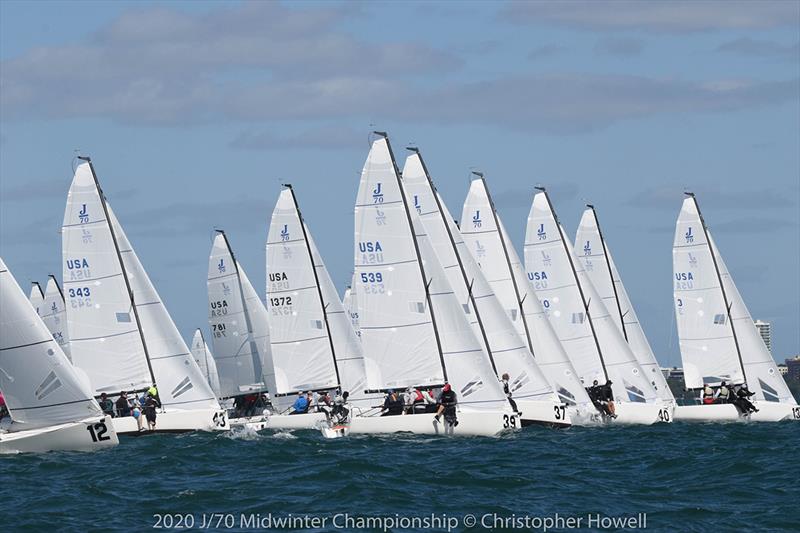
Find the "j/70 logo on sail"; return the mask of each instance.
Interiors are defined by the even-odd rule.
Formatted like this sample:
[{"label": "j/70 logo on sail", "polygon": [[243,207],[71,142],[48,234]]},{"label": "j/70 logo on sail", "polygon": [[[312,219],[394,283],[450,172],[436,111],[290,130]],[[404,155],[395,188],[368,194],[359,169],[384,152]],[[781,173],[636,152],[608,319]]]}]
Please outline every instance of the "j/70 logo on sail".
[{"label": "j/70 logo on sail", "polygon": [[373,200],[375,204],[383,203],[384,199],[380,182],[378,182],[376,187],[373,191]]},{"label": "j/70 logo on sail", "polygon": [[281,239],[284,242],[288,241],[289,237],[288,224],[285,224],[283,228],[280,233]]},{"label": "j/70 logo on sail", "polygon": [[591,247],[590,242],[591,241],[587,240],[583,248],[585,256],[590,256],[591,254]]},{"label": "j/70 logo on sail", "polygon": [[217,266],[219,274],[220,273],[225,273],[226,271],[226,267],[224,263],[224,259],[220,259],[220,260]]},{"label": "j/70 logo on sail", "polygon": [[481,228],[482,224],[482,221],[480,217],[480,211],[476,210],[475,214],[472,218],[474,228]]},{"label": "j/70 logo on sail", "polygon": [[539,227],[537,231],[538,239],[541,240],[546,240],[547,236],[547,235],[543,222]]},{"label": "j/70 logo on sail", "polygon": [[86,204],[82,204],[82,207],[78,215],[80,224],[84,224],[89,222],[89,215],[88,213]]},{"label": "j/70 logo on sail", "polygon": [[692,227],[689,227],[687,232],[685,234],[685,239],[686,243],[693,243],[694,237],[694,236],[692,232]]},{"label": "j/70 logo on sail", "polygon": [[419,202],[419,198],[418,195],[414,195],[414,206],[418,213],[421,214],[421,206]]}]

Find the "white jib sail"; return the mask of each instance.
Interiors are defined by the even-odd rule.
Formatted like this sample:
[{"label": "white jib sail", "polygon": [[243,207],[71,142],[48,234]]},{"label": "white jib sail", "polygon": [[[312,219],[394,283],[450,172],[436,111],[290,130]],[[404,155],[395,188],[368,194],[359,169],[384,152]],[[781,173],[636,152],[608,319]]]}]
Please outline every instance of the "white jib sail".
[{"label": "white jib sail", "polygon": [[209,259],[207,284],[209,308],[209,326],[211,330],[213,351],[217,368],[221,397],[226,398],[268,390],[268,384],[265,380],[262,359],[254,331],[253,320],[245,303],[245,295],[242,282],[242,268],[234,259],[225,232],[218,231],[214,239]]},{"label": "white jib sail", "polygon": [[433,247],[465,316],[472,326],[476,337],[493,361],[498,375],[509,373],[509,387],[515,399],[553,400],[553,390],[533,358],[528,348],[509,319],[480,268],[469,252],[460,232],[443,202],[432,187],[419,154],[414,152],[407,158],[402,175],[402,182],[409,199],[422,222],[424,235],[418,232],[417,239],[427,238]]},{"label": "white jib sail", "polygon": [[525,273],[518,255],[491,201],[484,180],[480,178],[472,181],[462,212],[461,233],[468,248],[486,276],[501,304],[518,331],[519,336],[527,342],[539,366],[562,401],[570,405],[591,405],[588,395],[546,315]]},{"label": "white jib sail", "polygon": [[346,288],[342,300],[342,305],[347,313],[353,330],[360,342],[361,335],[357,303],[356,281],[353,276],[350,286]]},{"label": "white jib sail", "polygon": [[635,356],[660,398],[667,401],[675,401],[673,396],[642,328],[614,262],[610,249],[601,232],[594,207],[584,210],[576,235],[575,254],[583,264],[585,270],[594,287],[602,299],[613,321],[630,346]]},{"label": "white jib sail", "polygon": [[614,324],[602,301],[575,255],[569,238],[557,222],[548,198],[544,192],[535,195],[528,220],[525,247],[525,259],[528,276],[560,340],[586,387],[596,380],[602,384],[607,378],[613,381],[612,389],[617,400],[652,403],[658,397],[626,342]]},{"label": "white jib sail", "polygon": [[218,397],[220,397],[220,390],[218,373],[215,361],[200,329],[198,327],[193,337],[191,348],[192,353],[201,371],[205,377],[211,388]]},{"label": "white jib sail", "polygon": [[751,391],[756,393],[756,399],[795,404],[794,400],[774,361],[756,330],[749,312],[710,234],[706,229],[694,196],[685,199],[677,221],[673,253],[676,316],[686,384],[687,388],[700,388],[705,383],[716,384],[723,380],[735,383],[746,381]]},{"label": "white jib sail", "polygon": [[267,305],[273,357],[279,394],[288,394],[306,390],[332,389],[340,385],[325,314],[324,304],[321,300],[314,264],[291,189],[286,187],[281,193],[272,214],[266,245],[267,277]]},{"label": "white jib sail", "polygon": [[71,354],[71,349],[67,327],[66,309],[63,294],[55,277],[51,275],[48,280],[44,295],[44,301],[40,315],[43,321],[69,360],[72,361]]},{"label": "white jib sail", "polygon": [[143,390],[152,385],[153,380],[132,305],[116,243],[89,162],[82,162],[76,169],[68,195],[62,229],[63,271],[67,323],[73,364],[88,374],[95,396],[105,391],[112,395],[123,390]]},{"label": "white jib sail", "polygon": [[158,389],[160,402],[165,409],[172,408],[177,410],[220,409],[216,396],[205,379],[134,250],[108,202],[106,202],[109,216],[125,269],[129,278],[132,296],[153,373]]},{"label": "white jib sail", "polygon": [[3,262],[0,258],[0,386],[13,421],[12,429],[32,429],[81,420],[93,416],[102,416],[101,409],[94,399],[87,383],[79,377]]}]

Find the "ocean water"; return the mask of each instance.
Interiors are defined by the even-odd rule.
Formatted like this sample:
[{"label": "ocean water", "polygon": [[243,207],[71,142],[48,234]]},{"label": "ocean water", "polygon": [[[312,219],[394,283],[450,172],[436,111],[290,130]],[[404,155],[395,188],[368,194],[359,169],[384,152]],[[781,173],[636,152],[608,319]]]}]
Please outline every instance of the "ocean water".
[{"label": "ocean water", "polygon": [[797,457],[800,423],[774,424],[680,424],[643,427],[576,428],[561,430],[533,428],[498,438],[431,438],[403,435],[325,440],[315,431],[214,434],[155,435],[122,438],[120,446],[104,452],[0,456],[0,531],[139,531],[193,525],[193,529],[341,531],[345,530],[394,531],[427,529],[460,531],[488,526],[507,531],[570,529],[570,525],[582,526],[582,530],[613,530],[613,519],[639,520],[631,525],[651,531],[719,532],[756,528],[760,531],[800,531],[800,462]]}]

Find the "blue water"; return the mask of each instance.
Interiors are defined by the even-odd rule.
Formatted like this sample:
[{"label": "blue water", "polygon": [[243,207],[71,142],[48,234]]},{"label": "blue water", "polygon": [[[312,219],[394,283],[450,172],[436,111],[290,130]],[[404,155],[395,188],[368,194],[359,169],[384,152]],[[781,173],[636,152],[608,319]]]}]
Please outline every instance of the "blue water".
[{"label": "blue water", "polygon": [[[647,530],[716,532],[757,528],[761,531],[800,531],[799,464],[800,423],[668,425],[645,427],[573,428],[564,431],[532,427],[513,435],[495,438],[425,438],[410,436],[362,437],[326,440],[314,431],[227,435],[215,434],[155,435],[124,439],[117,448],[93,454],[65,453],[0,457],[0,531],[87,530],[143,531],[156,525],[155,513],[170,514],[173,526],[193,520],[197,530],[211,513],[223,513],[215,519],[241,530],[241,516],[327,517],[324,526],[308,530],[334,531],[360,517],[440,517],[439,530],[446,530],[448,522],[462,532],[467,513],[477,520],[529,516],[529,524],[541,531],[546,517],[581,518],[584,531],[602,517],[632,517],[645,512]],[[160,525],[170,525],[169,518],[161,518]]]}]

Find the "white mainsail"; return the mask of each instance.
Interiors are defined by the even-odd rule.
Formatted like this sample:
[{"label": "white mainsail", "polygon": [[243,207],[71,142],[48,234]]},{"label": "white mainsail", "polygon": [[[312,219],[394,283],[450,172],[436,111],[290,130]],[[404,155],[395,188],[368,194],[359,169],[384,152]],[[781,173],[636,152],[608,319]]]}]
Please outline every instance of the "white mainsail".
[{"label": "white mainsail", "polygon": [[700,388],[705,383],[714,385],[724,380],[734,383],[745,383],[758,400],[797,405],[776,365],[755,327],[750,314],[705,224],[694,196],[690,196],[684,200],[677,222],[673,249],[674,289],[677,322],[686,387],[692,389]]},{"label": "white mainsail", "polygon": [[87,383],[80,378],[28,300],[4,262],[0,258],[0,386],[13,421],[13,431],[40,428],[78,421],[94,416],[102,417],[103,413],[94,399]]},{"label": "white mainsail", "polygon": [[559,224],[545,192],[535,194],[528,220],[525,245],[525,260],[528,276],[560,340],[585,386],[590,386],[595,379],[601,384],[609,378],[616,399],[630,402],[651,403],[658,397],[626,342],[619,332],[582,266],[575,256],[569,238]]},{"label": "white mainsail", "polygon": [[213,350],[217,368],[221,398],[227,398],[257,392],[262,392],[271,388],[265,376],[264,351],[268,348],[256,333],[255,321],[250,308],[258,306],[259,302],[247,302],[248,296],[245,291],[245,286],[250,285],[240,264],[235,259],[225,233],[218,229],[209,258],[207,284],[209,308],[209,326],[211,330]]},{"label": "white mainsail", "polygon": [[69,192],[62,231],[67,318],[73,363],[88,374],[95,395],[102,392],[141,391],[157,383],[162,406],[166,409],[185,410],[219,410],[219,405],[177,330],[109,205],[102,195],[90,162],[85,158],[78,166]]},{"label": "white mainsail", "polygon": [[124,274],[121,257],[89,162],[85,161],[77,166],[68,196],[62,230],[63,264],[63,281],[67,306],[67,329],[69,333],[73,363],[88,374],[95,394],[147,389],[155,380],[149,364],[133,307],[130,290]]},{"label": "white mainsail", "polygon": [[66,309],[63,294],[59,285],[55,277],[50,274],[44,294],[44,301],[40,313],[43,321],[69,360],[72,361],[71,354],[71,349],[67,327]]},{"label": "white mainsail", "polygon": [[407,159],[402,174],[403,186],[422,223],[422,227],[417,228],[417,240],[426,239],[431,244],[448,278],[449,283],[476,337],[492,362],[498,375],[509,373],[509,388],[515,400],[554,400],[552,388],[534,360],[532,355],[509,319],[480,268],[470,254],[458,228],[449,212],[433,186],[419,152],[415,150]]},{"label": "white mainsail", "polygon": [[205,377],[211,388],[218,397],[220,397],[220,388],[217,368],[215,361],[200,329],[198,327],[193,337],[191,348],[192,353],[201,371]]},{"label": "white mainsail", "polygon": [[266,246],[267,294],[267,305],[273,357],[275,368],[278,394],[288,394],[309,390],[319,390],[337,388],[340,384],[340,377],[337,368],[325,310],[317,278],[317,273],[306,236],[306,230],[299,214],[291,188],[287,187],[281,192],[271,217]]},{"label": "white mainsail", "polygon": [[361,176],[356,205],[355,269],[358,288],[358,307],[365,358],[377,369],[375,388],[439,385],[448,380],[459,393],[459,404],[475,409],[504,410],[509,406],[491,363],[471,328],[428,239],[417,239],[422,232],[422,223],[407,202],[388,140],[384,135],[373,142]]},{"label": "white mainsail", "polygon": [[578,405],[589,411],[594,410],[586,391],[546,315],[525,273],[518,255],[493,204],[483,177],[472,180],[462,212],[461,232],[468,248],[486,276],[500,302],[517,330],[520,337],[526,341],[538,365],[550,382],[561,400],[570,405]]},{"label": "white mainsail", "polygon": [[660,398],[666,401],[675,401],[643,330],[620,277],[607,243],[602,234],[594,207],[589,205],[583,214],[577,231],[574,253],[582,263],[586,273],[610,314],[614,323],[630,346],[635,356]]}]

